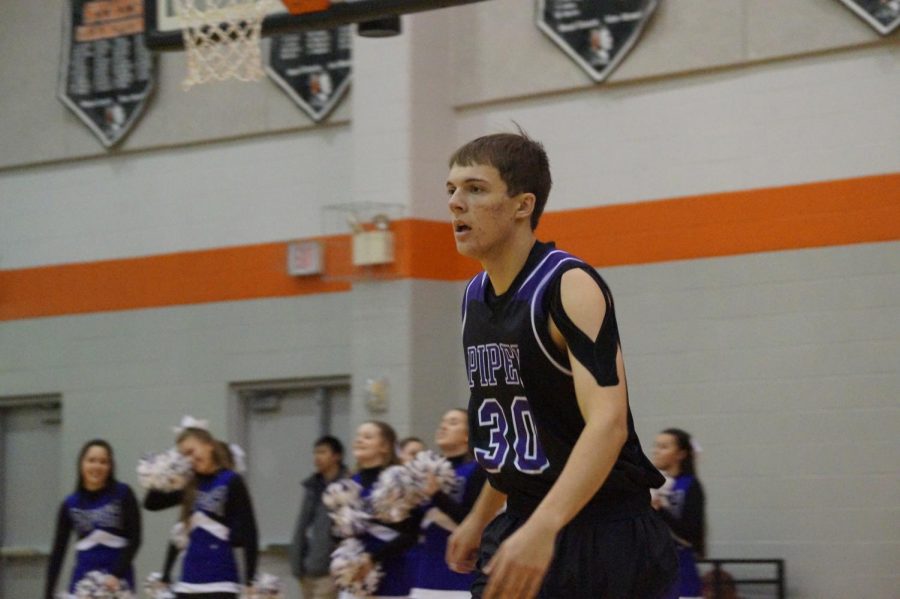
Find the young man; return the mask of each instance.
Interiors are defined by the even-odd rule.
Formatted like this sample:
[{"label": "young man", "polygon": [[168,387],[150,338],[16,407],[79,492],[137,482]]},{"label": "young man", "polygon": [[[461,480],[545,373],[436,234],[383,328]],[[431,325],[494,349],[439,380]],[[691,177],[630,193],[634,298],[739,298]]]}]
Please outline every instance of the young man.
[{"label": "young man", "polygon": [[448,543],[447,560],[452,569],[465,573],[477,566],[480,573],[472,588],[473,597],[525,599],[536,596],[549,599],[652,598],[662,595],[675,581],[678,561],[666,526],[650,507],[649,489],[660,486],[664,479],[642,452],[630,412],[623,361],[611,292],[591,266],[547,243],[538,242],[534,234],[551,186],[548,160],[542,146],[522,133],[484,136],[461,147],[451,158],[447,189],[457,249],[461,254],[477,259],[485,269],[468,284],[463,303],[463,337],[470,390],[469,419],[471,445],[490,482]]},{"label": "young man", "polygon": [[343,446],[339,440],[331,436],[324,436],[315,442],[313,455],[316,472],[302,483],[305,491],[290,550],[290,559],[293,575],[299,579],[304,599],[336,599],[337,591],[330,575],[330,554],[337,547],[331,532],[331,521],[327,510],[321,500],[325,488],[332,482],[347,475],[343,462]]}]

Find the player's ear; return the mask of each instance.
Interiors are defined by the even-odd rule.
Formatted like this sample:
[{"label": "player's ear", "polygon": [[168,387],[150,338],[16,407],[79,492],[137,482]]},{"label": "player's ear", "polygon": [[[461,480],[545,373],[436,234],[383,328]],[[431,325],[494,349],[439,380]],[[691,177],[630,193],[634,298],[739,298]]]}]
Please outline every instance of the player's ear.
[{"label": "player's ear", "polygon": [[517,195],[514,199],[517,203],[516,216],[517,219],[528,219],[529,221],[534,210],[536,199],[534,193],[526,192]]}]

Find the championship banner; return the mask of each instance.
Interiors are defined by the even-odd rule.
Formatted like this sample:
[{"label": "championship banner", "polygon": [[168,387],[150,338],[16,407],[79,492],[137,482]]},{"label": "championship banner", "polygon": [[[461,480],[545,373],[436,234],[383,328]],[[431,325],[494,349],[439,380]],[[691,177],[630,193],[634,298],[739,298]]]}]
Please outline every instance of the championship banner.
[{"label": "championship banner", "polygon": [[900,0],[840,0],[882,35],[886,35],[892,32],[900,23]]},{"label": "championship banner", "polygon": [[658,4],[658,0],[537,0],[537,26],[597,82],[603,82],[624,58],[636,42]]},{"label": "championship banner", "polygon": [[322,121],[344,96],[351,81],[353,25],[344,25],[333,29],[306,31],[272,37],[269,60],[266,70],[269,77],[276,83],[316,122]]},{"label": "championship banner", "polygon": [[106,147],[114,146],[127,134],[143,112],[154,83],[153,71],[154,59],[144,44],[144,23],[143,0],[70,0],[67,24],[64,29],[63,52],[60,79],[59,97],[94,133]]}]

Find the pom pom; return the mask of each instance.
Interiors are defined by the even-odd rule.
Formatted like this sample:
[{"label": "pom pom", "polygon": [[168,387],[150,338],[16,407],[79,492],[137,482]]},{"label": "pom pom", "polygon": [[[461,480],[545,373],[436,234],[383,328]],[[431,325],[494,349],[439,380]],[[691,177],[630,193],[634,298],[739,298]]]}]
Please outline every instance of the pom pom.
[{"label": "pom pom", "polygon": [[362,488],[359,484],[350,479],[341,479],[329,485],[323,493],[322,500],[328,511],[333,523],[333,532],[339,537],[350,537],[363,533],[371,516],[365,511],[365,505],[361,496]]},{"label": "pom pom", "polygon": [[447,459],[430,450],[419,452],[407,465],[423,494],[428,480],[429,475],[434,476],[441,492],[452,496],[458,491],[460,482],[452,465]]},{"label": "pom pom", "polygon": [[132,599],[132,595],[125,580],[119,579],[119,589],[114,591],[109,589],[105,583],[106,579],[111,575],[96,570],[89,572],[80,580],[76,583],[74,595],[75,599]]},{"label": "pom pom", "polygon": [[387,468],[381,472],[378,479],[374,485],[370,498],[372,510],[376,518],[385,522],[394,523],[399,522],[408,517],[411,510],[425,499],[424,495],[412,471],[404,466],[396,465]]},{"label": "pom pom", "polygon": [[241,599],[284,599],[284,587],[279,577],[266,573],[258,573],[254,579],[250,589],[242,594]]},{"label": "pom pom", "polygon": [[665,480],[664,484],[659,489],[650,489],[651,496],[651,500],[657,500],[662,508],[668,510],[671,506],[670,499],[674,489],[675,483],[675,479],[664,474]]},{"label": "pom pom", "polygon": [[192,468],[189,460],[180,454],[174,447],[164,452],[146,454],[140,459],[137,469],[139,484],[143,489],[165,492],[182,490],[193,475]]},{"label": "pom pom", "polygon": [[358,539],[345,539],[331,555],[330,571],[337,587],[355,596],[370,596],[375,592],[382,577],[383,573],[379,565],[375,564],[361,580],[355,580],[359,571],[366,562],[366,553],[363,545]]},{"label": "pom pom", "polygon": [[162,581],[162,574],[158,572],[153,572],[146,578],[143,586],[145,593],[149,599],[175,599],[176,595],[172,591],[169,585]]}]

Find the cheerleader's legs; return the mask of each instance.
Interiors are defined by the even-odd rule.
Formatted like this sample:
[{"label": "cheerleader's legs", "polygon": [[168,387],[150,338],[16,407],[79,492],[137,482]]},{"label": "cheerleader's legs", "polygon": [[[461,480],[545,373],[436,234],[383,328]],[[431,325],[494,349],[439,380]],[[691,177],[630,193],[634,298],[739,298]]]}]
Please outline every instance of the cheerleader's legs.
[{"label": "cheerleader's legs", "polygon": [[239,595],[234,593],[176,593],[176,599],[239,599]]}]

